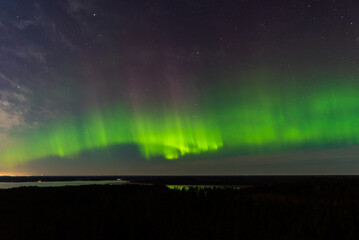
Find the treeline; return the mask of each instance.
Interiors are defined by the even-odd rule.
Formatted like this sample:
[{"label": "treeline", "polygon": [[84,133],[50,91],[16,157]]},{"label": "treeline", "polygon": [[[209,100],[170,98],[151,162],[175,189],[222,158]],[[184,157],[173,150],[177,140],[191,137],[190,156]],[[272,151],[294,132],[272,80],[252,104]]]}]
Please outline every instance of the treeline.
[{"label": "treeline", "polygon": [[32,187],[4,190],[0,190],[0,239],[170,239],[359,239],[359,186],[358,181],[345,181],[299,182],[270,184],[245,188],[240,190],[228,189],[202,189],[192,188],[187,191],[170,190],[163,185],[147,185],[89,186],[40,188]]}]

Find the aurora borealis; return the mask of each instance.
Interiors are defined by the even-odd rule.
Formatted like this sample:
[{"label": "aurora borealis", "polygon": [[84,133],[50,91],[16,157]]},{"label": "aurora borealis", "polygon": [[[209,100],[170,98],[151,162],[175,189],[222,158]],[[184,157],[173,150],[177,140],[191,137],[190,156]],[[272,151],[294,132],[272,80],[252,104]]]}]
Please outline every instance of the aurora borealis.
[{"label": "aurora borealis", "polygon": [[119,144],[134,144],[138,146],[141,155],[148,160],[158,156],[168,160],[180,159],[186,155],[200,155],[205,152],[222,151],[234,154],[250,154],[306,148],[324,148],[332,145],[341,146],[351,146],[359,143],[359,103],[357,99],[359,91],[352,87],[355,83],[343,81],[340,89],[333,86],[326,87],[325,91],[317,89],[305,93],[305,97],[302,89],[298,86],[285,87],[281,89],[273,86],[266,92],[255,87],[224,89],[227,95],[225,99],[221,96],[212,95],[202,103],[203,109],[190,112],[159,112],[154,113],[142,111],[137,115],[132,113],[121,106],[113,106],[101,111],[95,111],[73,119],[62,120],[52,124],[42,130],[32,130],[28,137],[23,137],[23,142],[14,147],[10,147],[2,153],[2,158],[10,164],[51,156],[66,157],[72,157],[84,150],[102,148]]},{"label": "aurora borealis", "polygon": [[[4,1],[0,6],[8,11],[0,11],[1,54],[0,79],[0,173],[15,171],[51,174],[122,173],[159,174],[227,174],[278,173],[307,174],[324,173],[353,173],[357,168],[353,149],[359,144],[359,83],[358,62],[359,7],[356,3],[340,4],[334,2],[323,7],[319,1],[278,3],[235,1],[208,1],[172,3],[168,1],[140,2],[92,1],[69,0],[49,3],[45,1],[21,3],[16,1]],[[333,159],[333,151],[346,153]],[[290,156],[278,163],[282,156]],[[313,160],[306,160],[313,153]]]}]

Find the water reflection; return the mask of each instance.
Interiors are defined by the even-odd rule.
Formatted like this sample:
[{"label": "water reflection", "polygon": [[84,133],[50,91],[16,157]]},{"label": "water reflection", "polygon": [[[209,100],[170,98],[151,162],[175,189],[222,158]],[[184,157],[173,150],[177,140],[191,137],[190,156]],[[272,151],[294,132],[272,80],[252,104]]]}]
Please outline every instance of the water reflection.
[{"label": "water reflection", "polygon": [[5,189],[21,187],[54,187],[71,186],[92,185],[105,185],[124,184],[128,183],[128,181],[118,180],[104,180],[102,181],[56,181],[58,182],[52,181],[46,182],[42,181],[32,182],[0,182],[0,189]]},{"label": "water reflection", "polygon": [[190,189],[206,189],[210,190],[217,189],[236,189],[236,190],[248,187],[249,186],[235,185],[166,185],[169,189],[176,190],[183,190],[187,191]]}]

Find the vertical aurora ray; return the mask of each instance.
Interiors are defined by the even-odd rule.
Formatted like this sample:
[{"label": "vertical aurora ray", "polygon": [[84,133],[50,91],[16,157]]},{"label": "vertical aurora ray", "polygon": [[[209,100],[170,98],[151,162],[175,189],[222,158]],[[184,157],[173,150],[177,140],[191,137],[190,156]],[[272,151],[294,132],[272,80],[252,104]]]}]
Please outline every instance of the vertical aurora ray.
[{"label": "vertical aurora ray", "polygon": [[147,159],[157,156],[162,156],[168,159],[175,159],[187,154],[191,154],[216,150],[222,146],[221,138],[218,130],[199,117],[193,118],[189,116],[168,113],[161,116],[157,116],[144,113],[134,116],[128,111],[123,111],[120,106],[104,112],[96,111],[82,118],[64,123],[57,123],[48,127],[48,130],[42,130],[36,131],[23,139],[19,144],[2,152],[1,157],[9,163],[19,163],[33,159],[44,158],[49,156],[70,157],[75,155],[84,150],[100,148],[121,144],[137,144],[142,155]]},{"label": "vertical aurora ray", "polygon": [[141,155],[147,159],[160,156],[169,159],[176,159],[188,155],[193,155],[220,150],[224,153],[259,153],[271,151],[285,151],[289,149],[316,148],[324,148],[328,146],[346,146],[359,144],[359,88],[349,81],[342,82],[339,87],[334,83],[340,81],[335,78],[331,83],[324,87],[319,84],[313,85],[309,88],[288,84],[284,86],[279,84],[272,84],[260,82],[251,86],[231,86],[227,88],[223,86],[221,91],[216,90],[208,93],[197,109],[191,108],[169,108],[155,111],[138,109],[133,110],[120,105],[115,105],[105,110],[97,110],[74,119],[63,120],[53,123],[42,129],[35,130],[25,135],[18,136],[16,144],[1,151],[0,156],[2,161],[10,165],[14,165],[35,159],[45,158],[50,156],[69,157],[77,155],[82,151],[124,144],[133,144],[137,145]]},{"label": "vertical aurora ray", "polygon": [[178,114],[171,114],[161,117],[148,115],[136,118],[132,127],[134,142],[140,144],[143,154],[147,159],[156,155],[161,155],[168,159],[175,159],[185,154],[205,152],[207,151],[216,150],[222,146],[222,142],[219,131],[215,126],[198,117],[193,118],[188,115],[182,116]]},{"label": "vertical aurora ray", "polygon": [[[241,86],[241,90],[227,90],[231,95],[216,107],[222,110],[216,112],[224,117],[219,118],[218,124],[221,128],[221,132],[224,146],[242,152],[252,152],[277,151],[298,148],[320,148],[328,146],[345,146],[359,143],[359,90],[355,82],[347,81],[342,77],[323,78],[315,83],[302,83],[310,86],[304,86],[288,81],[286,86],[281,85],[284,81],[273,82],[246,87]],[[232,101],[231,105],[225,104]],[[246,99],[237,101],[235,99]]]}]

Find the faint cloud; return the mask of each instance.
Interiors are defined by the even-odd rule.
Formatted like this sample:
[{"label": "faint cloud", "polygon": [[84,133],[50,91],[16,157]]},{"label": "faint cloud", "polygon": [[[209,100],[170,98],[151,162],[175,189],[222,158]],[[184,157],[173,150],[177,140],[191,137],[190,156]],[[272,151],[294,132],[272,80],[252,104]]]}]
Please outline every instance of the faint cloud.
[{"label": "faint cloud", "polygon": [[20,111],[9,110],[11,107],[12,106],[8,103],[10,102],[0,100],[0,129],[2,129],[9,130],[15,126],[21,126],[23,123],[23,113]]},{"label": "faint cloud", "polygon": [[80,12],[86,11],[85,12],[90,10],[90,7],[83,2],[84,1],[76,0],[69,0],[67,9],[69,14],[77,14]]},{"label": "faint cloud", "polygon": [[30,26],[36,26],[38,25],[37,21],[31,20],[22,20],[20,21],[14,21],[13,20],[12,25],[15,27],[20,30],[23,30]]},{"label": "faint cloud", "polygon": [[91,1],[71,0],[69,0],[67,6],[67,12],[76,22],[80,27],[81,25],[81,31],[89,33],[93,32],[93,26],[92,26],[88,24],[88,19],[86,19],[90,16],[95,16],[93,12],[93,8],[95,8],[91,6]]},{"label": "faint cloud", "polygon": [[[15,83],[17,82],[12,80],[4,74],[0,72],[0,82],[4,86],[0,91],[0,130],[10,131],[13,127],[18,126],[24,126],[25,124],[24,118],[25,114],[29,111],[30,107],[26,96],[32,93],[31,90],[24,87],[20,87]],[[9,87],[5,87],[6,85]]]},{"label": "faint cloud", "polygon": [[34,45],[29,45],[27,46],[14,48],[8,47],[2,47],[1,50],[3,53],[7,53],[12,54],[24,61],[33,61],[35,60],[40,63],[45,64],[46,62],[46,54],[45,52],[40,50],[40,48]]}]

